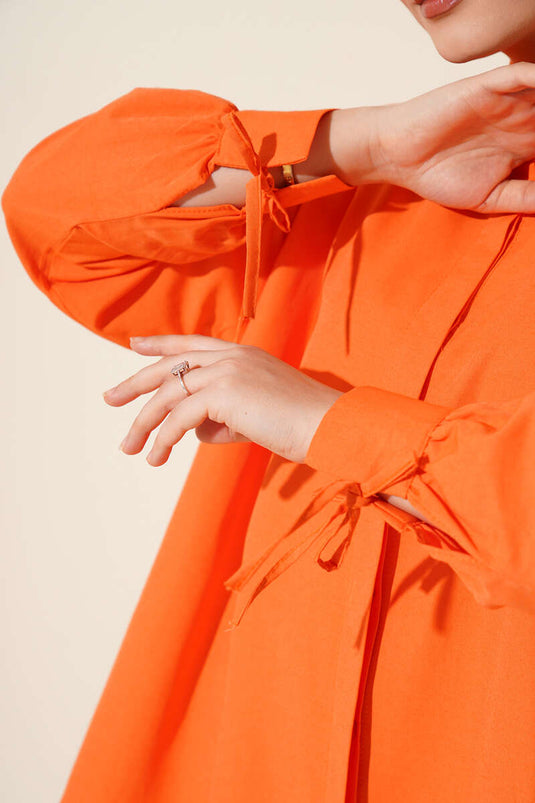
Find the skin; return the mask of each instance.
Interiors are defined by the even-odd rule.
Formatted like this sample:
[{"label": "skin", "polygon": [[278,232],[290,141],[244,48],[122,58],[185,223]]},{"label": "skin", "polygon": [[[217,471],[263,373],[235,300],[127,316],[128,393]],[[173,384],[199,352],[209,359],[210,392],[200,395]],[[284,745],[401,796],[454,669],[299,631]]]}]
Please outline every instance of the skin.
[{"label": "skin", "polygon": [[437,50],[442,57],[451,62],[460,63],[502,52],[509,56],[512,61],[535,61],[535,3],[531,0],[463,0],[446,14],[427,20],[422,13],[421,0],[401,0],[432,39]]},{"label": "skin", "polygon": [[[503,50],[516,63],[445,86],[406,102],[383,107],[336,110],[322,117],[308,160],[295,167],[300,182],[333,172],[348,184],[385,181],[402,186],[443,205],[485,213],[508,212],[535,213],[535,182],[510,178],[511,170],[535,157],[535,64],[518,61],[529,56],[535,61],[535,0],[464,0],[445,14],[431,20],[424,19],[419,2],[402,1],[432,38],[441,56],[451,61],[466,61]],[[103,394],[107,404],[120,407],[147,393],[154,393],[137,416],[120,447],[125,454],[141,453],[150,434],[159,427],[146,461],[153,466],[163,465],[186,431],[193,428],[201,442],[222,443],[251,440],[291,461],[303,462],[320,421],[341,394],[258,348],[194,334],[136,337],[130,347],[141,355],[161,357]],[[220,167],[204,186],[176,201],[175,205],[243,204],[248,172]],[[193,368],[184,378],[191,395],[187,397],[170,368],[186,358]],[[377,494],[424,521],[430,521],[402,498]]]},{"label": "skin", "polygon": [[[257,347],[240,345],[225,340],[199,335],[170,335],[131,340],[131,348],[143,355],[165,355],[157,362],[142,369],[107,395],[106,402],[114,404],[125,404],[145,392],[157,391],[137,416],[121,448],[128,453],[137,453],[143,448],[151,430],[161,423],[157,438],[147,459],[152,465],[161,465],[167,460],[174,444],[190,429],[195,428],[201,440],[217,443],[251,440],[292,461],[303,462],[311,433],[316,430],[326,410],[341,393],[321,383]],[[171,370],[176,363],[187,359],[191,369],[183,378],[190,395],[186,394]]]}]

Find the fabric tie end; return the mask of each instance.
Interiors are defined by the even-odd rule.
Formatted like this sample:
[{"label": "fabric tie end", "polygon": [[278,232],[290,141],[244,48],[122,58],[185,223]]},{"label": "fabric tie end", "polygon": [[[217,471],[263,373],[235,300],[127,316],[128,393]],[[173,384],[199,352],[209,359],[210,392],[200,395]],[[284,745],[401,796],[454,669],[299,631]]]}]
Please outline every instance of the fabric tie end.
[{"label": "fabric tie end", "polygon": [[[322,538],[322,545],[315,559],[319,566],[329,572],[339,568],[350,545],[353,533],[359,518],[361,508],[373,502],[372,497],[363,497],[359,486],[345,481],[335,481],[313,493],[312,501],[297,522],[261,555],[249,563],[243,565],[230,577],[223,582],[228,591],[241,592],[255,580],[255,576],[262,570],[262,574],[238,614],[230,621],[226,630],[233,630],[238,626],[250,605],[263,590],[299,559],[301,555],[318,540]],[[333,501],[337,501],[338,505],[326,522],[317,530],[301,532],[301,527]],[[289,548],[269,566],[269,559],[286,540],[290,542]]]}]

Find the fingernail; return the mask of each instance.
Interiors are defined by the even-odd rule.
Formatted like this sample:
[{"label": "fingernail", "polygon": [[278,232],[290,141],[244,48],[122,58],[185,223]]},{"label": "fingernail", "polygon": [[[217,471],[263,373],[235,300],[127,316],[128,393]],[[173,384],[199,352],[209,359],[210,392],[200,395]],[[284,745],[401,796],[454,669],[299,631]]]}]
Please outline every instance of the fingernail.
[{"label": "fingernail", "polygon": [[121,452],[123,449],[123,447],[125,443],[126,439],[126,436],[122,441],[118,448]]},{"label": "fingernail", "polygon": [[104,391],[102,395],[105,397],[111,395],[115,392],[116,388],[117,387],[113,387],[109,389],[105,391]]},{"label": "fingernail", "polygon": [[132,336],[134,337],[130,337],[130,341],[131,345],[137,345],[142,343],[145,342],[145,338],[140,336]]}]

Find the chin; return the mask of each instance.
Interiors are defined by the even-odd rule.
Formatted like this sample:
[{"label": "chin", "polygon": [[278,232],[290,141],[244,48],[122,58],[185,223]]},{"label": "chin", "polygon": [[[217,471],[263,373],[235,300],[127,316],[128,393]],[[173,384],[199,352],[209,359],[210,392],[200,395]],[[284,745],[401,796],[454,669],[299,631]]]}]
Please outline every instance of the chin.
[{"label": "chin", "polygon": [[461,49],[450,49],[446,48],[442,49],[437,47],[437,51],[443,59],[451,63],[460,64],[487,57],[499,52],[500,52],[501,48],[491,49],[471,49],[467,48]]},{"label": "chin", "polygon": [[440,56],[449,62],[454,63],[464,63],[492,55],[502,51],[501,43],[487,43],[481,42],[481,37],[475,37],[475,41],[471,41],[466,36],[458,40],[452,37],[446,39],[438,38],[434,40],[435,47]]}]

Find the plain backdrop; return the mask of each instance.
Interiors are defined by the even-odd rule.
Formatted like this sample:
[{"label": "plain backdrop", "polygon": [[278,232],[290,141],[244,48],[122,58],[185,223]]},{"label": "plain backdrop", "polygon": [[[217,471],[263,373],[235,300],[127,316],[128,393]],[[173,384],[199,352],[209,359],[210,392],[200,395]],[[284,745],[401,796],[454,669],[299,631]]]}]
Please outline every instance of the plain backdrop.
[{"label": "plain backdrop", "polygon": [[[52,803],[58,801],[172,512],[198,443],[190,432],[162,468],[149,467],[142,455],[125,457],[117,448],[143,401],[115,409],[106,406],[100,393],[150,361],[91,333],[59,311],[35,287],[19,263],[3,225],[1,239],[2,471],[2,695],[1,800],[7,803]],[[196,88],[228,98],[241,108],[292,109],[357,106],[402,100],[445,83],[507,62],[503,56],[462,66],[445,63],[399,0],[275,0],[171,2],[164,0],[94,0],[86,4],[64,0],[0,0],[0,79],[3,112],[0,184],[3,189],[23,155],[48,134],[138,86]]]}]

